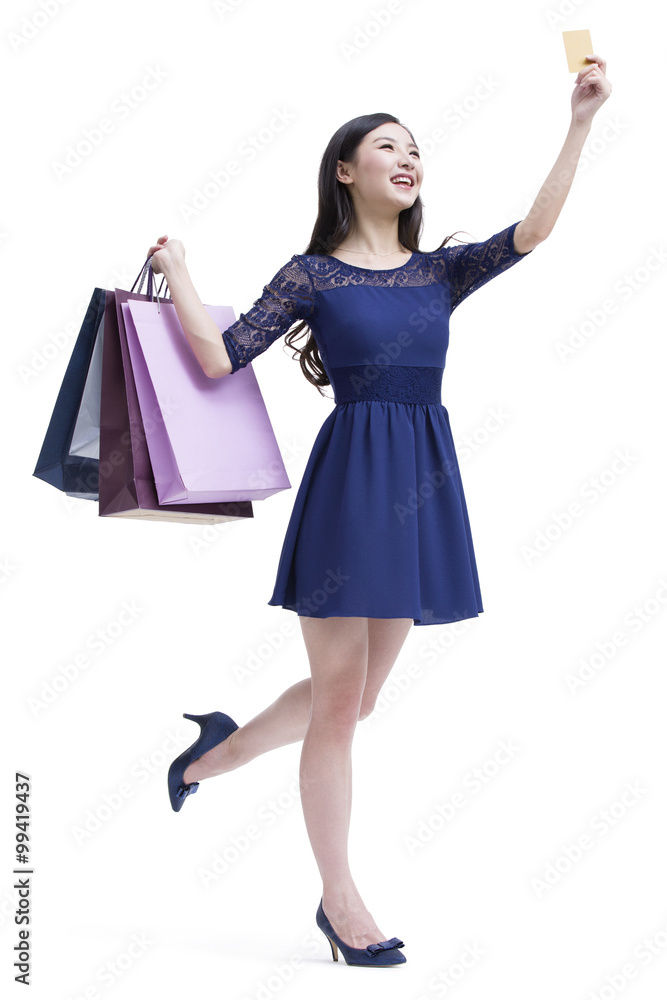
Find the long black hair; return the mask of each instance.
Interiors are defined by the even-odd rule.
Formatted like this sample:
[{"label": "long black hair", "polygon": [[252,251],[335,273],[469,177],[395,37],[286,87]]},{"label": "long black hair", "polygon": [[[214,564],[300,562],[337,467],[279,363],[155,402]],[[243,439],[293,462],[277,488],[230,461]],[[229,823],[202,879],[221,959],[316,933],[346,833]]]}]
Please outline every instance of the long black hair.
[{"label": "long black hair", "polygon": [[[406,128],[414,142],[413,134],[396,117],[388,114],[377,113],[357,117],[342,125],[331,138],[321,160],[318,179],[318,213],[308,246],[303,253],[307,255],[327,255],[337,248],[350,233],[354,222],[354,204],[347,185],[341,183],[336,177],[338,161],[353,162],[356,158],[357,150],[364,137],[382,124],[393,122]],[[315,339],[306,322],[302,320],[286,337],[285,342],[294,352],[293,358],[299,355],[300,366],[306,379],[317,387],[323,396],[321,387],[331,384],[320,357]],[[398,235],[399,242],[407,251],[418,252],[423,226],[423,204],[419,195],[412,206],[399,212]],[[295,346],[293,341],[309,333],[306,344],[300,349]],[[452,236],[447,236],[438,249],[442,248]]]}]

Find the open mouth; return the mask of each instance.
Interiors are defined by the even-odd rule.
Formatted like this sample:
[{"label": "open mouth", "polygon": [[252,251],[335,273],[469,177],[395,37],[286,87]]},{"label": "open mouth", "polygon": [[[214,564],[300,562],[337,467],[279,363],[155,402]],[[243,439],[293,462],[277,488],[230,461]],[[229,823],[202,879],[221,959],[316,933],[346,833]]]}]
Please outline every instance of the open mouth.
[{"label": "open mouth", "polygon": [[411,188],[414,183],[413,179],[407,175],[396,175],[395,177],[391,178],[391,182],[397,186],[401,186],[407,188]]}]

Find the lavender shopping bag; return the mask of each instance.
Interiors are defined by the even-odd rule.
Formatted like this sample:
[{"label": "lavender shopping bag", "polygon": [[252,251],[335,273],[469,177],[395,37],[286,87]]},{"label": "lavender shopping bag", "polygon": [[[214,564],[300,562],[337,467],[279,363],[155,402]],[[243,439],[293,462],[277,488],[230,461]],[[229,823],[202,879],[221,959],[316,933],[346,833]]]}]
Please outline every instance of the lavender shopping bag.
[{"label": "lavender shopping bag", "polygon": [[[214,380],[206,376],[191,349],[171,302],[154,303],[130,300],[121,306],[139,403],[146,428],[146,436],[159,504],[173,504],[264,499],[291,486],[255,374],[250,364],[231,375]],[[205,306],[221,333],[235,321],[233,309],[223,306]]]},{"label": "lavender shopping bag", "polygon": [[142,421],[122,318],[122,304],[128,300],[147,301],[145,296],[118,289],[107,293],[101,394],[100,423],[99,514],[103,517],[116,517],[155,521],[171,521],[187,523],[215,523],[253,517],[252,504],[246,501],[230,503],[203,503],[174,506],[161,506],[157,497],[147,444],[147,435]]}]

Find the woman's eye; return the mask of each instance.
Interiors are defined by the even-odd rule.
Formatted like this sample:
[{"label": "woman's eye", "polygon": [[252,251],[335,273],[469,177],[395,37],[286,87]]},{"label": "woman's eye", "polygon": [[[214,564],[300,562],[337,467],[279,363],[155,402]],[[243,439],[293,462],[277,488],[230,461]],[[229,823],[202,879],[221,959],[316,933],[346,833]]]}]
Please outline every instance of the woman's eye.
[{"label": "woman's eye", "polygon": [[[394,149],[393,145],[389,144],[390,143],[386,143],[380,148],[385,149],[383,148],[387,148]],[[412,154],[418,158],[420,158],[420,154],[416,151],[413,151]]]}]

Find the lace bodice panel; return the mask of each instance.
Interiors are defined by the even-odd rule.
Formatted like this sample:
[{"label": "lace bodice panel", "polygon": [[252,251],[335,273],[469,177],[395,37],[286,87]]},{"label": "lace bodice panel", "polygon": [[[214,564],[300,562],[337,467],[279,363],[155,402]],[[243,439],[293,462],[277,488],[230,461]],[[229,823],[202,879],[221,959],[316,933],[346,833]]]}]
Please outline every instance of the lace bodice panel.
[{"label": "lace bodice panel", "polygon": [[403,288],[438,284],[445,285],[449,292],[450,313],[472,292],[528,255],[519,253],[514,249],[513,238],[518,221],[484,241],[445,247],[429,253],[414,253],[406,263],[398,268],[378,270],[357,267],[325,255],[296,255],[275,274],[251,308],[222,334],[232,365],[232,373],[248,364],[300,320],[304,320],[317,333],[317,316],[318,292],[353,286],[366,286],[380,288]]}]

